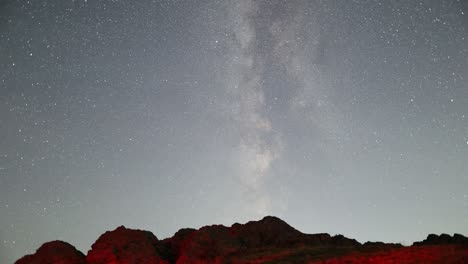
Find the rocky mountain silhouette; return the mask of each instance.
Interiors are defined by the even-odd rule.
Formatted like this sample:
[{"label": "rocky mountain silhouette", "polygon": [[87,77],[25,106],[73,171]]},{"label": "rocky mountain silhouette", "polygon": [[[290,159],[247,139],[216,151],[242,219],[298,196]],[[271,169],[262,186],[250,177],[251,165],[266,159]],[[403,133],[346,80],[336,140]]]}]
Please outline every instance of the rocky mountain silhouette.
[{"label": "rocky mountain silhouette", "polygon": [[452,236],[444,234],[438,235],[431,234],[425,240],[406,247],[399,244],[391,244],[380,242],[367,242],[362,244],[355,240],[339,235],[332,236],[326,233],[314,234],[305,234],[295,229],[279,218],[270,215],[258,221],[252,221],[245,224],[235,224],[230,227],[219,225],[206,226],[199,229],[184,228],[178,231],[172,237],[160,240],[155,235],[148,231],[131,229],[121,226],[112,231],[108,231],[99,237],[88,252],[86,256],[67,243],[60,241],[54,241],[43,244],[34,254],[26,256],[18,260],[16,264],[47,264],[51,263],[62,264],[129,264],[133,263],[164,264],[200,264],[237,263],[241,264],[278,263],[468,263],[468,238],[456,233]]},{"label": "rocky mountain silhouette", "polygon": [[86,264],[86,256],[75,248],[75,247],[65,242],[61,241],[52,241],[44,244],[37,250],[35,254],[25,256],[16,262],[16,264],[41,263],[70,264]]}]

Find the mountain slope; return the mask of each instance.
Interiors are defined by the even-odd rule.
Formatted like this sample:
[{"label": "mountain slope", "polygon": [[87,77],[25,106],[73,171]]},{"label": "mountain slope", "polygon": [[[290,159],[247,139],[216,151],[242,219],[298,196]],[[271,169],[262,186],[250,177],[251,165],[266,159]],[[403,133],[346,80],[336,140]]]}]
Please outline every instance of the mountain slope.
[{"label": "mountain slope", "polygon": [[252,221],[245,224],[235,224],[230,227],[219,225],[206,226],[197,230],[188,228],[179,230],[172,237],[161,240],[148,231],[129,229],[122,226],[101,235],[88,252],[86,256],[66,242],[56,241],[46,243],[38,249],[36,253],[22,258],[15,264],[44,264],[48,263],[69,264],[85,264],[138,263],[161,264],[235,263],[242,264],[267,263],[408,263],[468,263],[468,239],[459,233],[452,236],[445,234],[439,236],[431,234],[424,241],[416,242],[411,246],[405,247],[399,244],[388,244],[380,242],[367,242],[362,244],[353,239],[347,238],[341,235],[331,236],[325,233],[317,234],[305,234],[295,229],[279,218],[270,215],[258,221]]}]

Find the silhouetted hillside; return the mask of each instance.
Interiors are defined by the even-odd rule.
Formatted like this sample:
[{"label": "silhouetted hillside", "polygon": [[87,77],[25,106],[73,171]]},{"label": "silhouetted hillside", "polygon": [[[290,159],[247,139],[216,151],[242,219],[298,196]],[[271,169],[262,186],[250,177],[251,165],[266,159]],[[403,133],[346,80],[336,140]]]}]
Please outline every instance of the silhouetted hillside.
[{"label": "silhouetted hillside", "polygon": [[304,234],[290,226],[279,218],[268,216],[259,221],[252,221],[245,224],[235,224],[230,227],[219,225],[206,226],[199,229],[182,229],[175,233],[173,237],[161,240],[148,231],[129,229],[122,226],[112,231],[104,232],[93,245],[86,256],[67,243],[59,241],[48,242],[39,248],[35,254],[26,256],[15,262],[19,264],[38,264],[53,263],[64,264],[157,263],[165,264],[174,263],[178,264],[219,263],[330,263],[468,263],[468,238],[458,234],[451,236],[443,234],[439,236],[430,234],[423,242],[416,242],[410,247],[404,247],[399,244],[388,244],[381,242],[367,242],[362,244],[353,239],[347,238],[341,235],[331,236],[325,233],[317,234]]}]

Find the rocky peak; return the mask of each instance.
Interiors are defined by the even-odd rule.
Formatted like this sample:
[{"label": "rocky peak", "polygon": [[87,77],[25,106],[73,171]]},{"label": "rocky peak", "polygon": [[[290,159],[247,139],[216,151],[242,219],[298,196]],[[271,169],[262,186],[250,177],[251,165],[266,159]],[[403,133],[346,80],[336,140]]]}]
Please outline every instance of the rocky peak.
[{"label": "rocky peak", "polygon": [[129,229],[121,226],[112,231],[108,231],[101,235],[93,245],[86,258],[87,264],[116,263],[168,263],[163,259],[164,249],[159,246],[159,241],[155,235],[148,231]]},{"label": "rocky peak", "polygon": [[45,243],[32,255],[27,255],[15,262],[17,264],[44,264],[48,263],[61,264],[86,264],[86,259],[84,254],[76,249],[75,247],[65,242],[57,240]]},{"label": "rocky peak", "polygon": [[434,234],[429,234],[425,240],[418,242],[413,243],[414,246],[436,245],[448,245],[453,244],[468,245],[468,238],[460,234],[455,234],[452,236],[445,234],[438,235]]}]

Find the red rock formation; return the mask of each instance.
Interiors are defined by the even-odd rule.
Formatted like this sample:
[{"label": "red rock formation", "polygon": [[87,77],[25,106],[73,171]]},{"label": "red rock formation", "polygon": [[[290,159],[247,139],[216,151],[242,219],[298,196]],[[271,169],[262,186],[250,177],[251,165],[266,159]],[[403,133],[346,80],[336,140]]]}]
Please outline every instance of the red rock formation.
[{"label": "red rock formation", "polygon": [[468,247],[459,245],[441,245],[437,246],[402,247],[388,250],[380,250],[363,253],[353,253],[340,257],[335,257],[324,260],[307,262],[309,264],[339,264],[343,263],[350,264],[381,264],[385,263],[406,264],[422,263],[427,264],[457,264],[468,263]]},{"label": "red rock formation", "polygon": [[295,229],[280,219],[272,216],[268,216],[259,221],[252,221],[245,224],[235,224],[230,227],[219,225],[205,226],[198,230],[188,229],[182,230],[174,235],[174,237],[161,241],[172,254],[171,262],[179,264],[214,263],[249,263],[250,259],[261,254],[272,254],[267,256],[263,256],[257,261],[264,260],[273,260],[277,258],[284,258],[296,252],[295,248],[331,246],[336,247],[353,247],[360,246],[360,243],[355,240],[346,238],[340,235],[332,237],[327,234],[320,234],[310,235],[304,234]]},{"label": "red rock formation", "polygon": [[353,239],[347,238],[341,235],[331,236],[325,233],[321,234],[304,234],[290,226],[279,218],[268,216],[259,221],[252,221],[245,224],[235,224],[230,227],[219,225],[206,226],[199,229],[181,229],[172,237],[160,241],[151,232],[139,230],[128,229],[122,226],[114,230],[104,233],[93,245],[86,258],[72,246],[64,242],[56,241],[44,244],[34,255],[26,256],[19,260],[17,264],[31,263],[36,264],[54,263],[65,264],[127,264],[135,263],[214,264],[228,263],[239,264],[282,263],[416,263],[468,263],[468,238],[458,234],[453,236],[445,235],[429,235],[427,239],[421,242],[416,242],[413,246],[405,247],[399,244],[388,244],[380,242],[367,242],[363,245]]},{"label": "red rock formation", "polygon": [[59,264],[86,264],[85,255],[79,251],[73,246],[65,242],[61,241],[53,241],[43,244],[33,255],[27,255],[15,262],[17,264],[52,264],[50,263]]},{"label": "red rock formation", "polygon": [[164,252],[159,246],[159,240],[149,231],[136,230],[128,229],[122,226],[121,226],[113,231],[109,231],[100,236],[98,240],[93,245],[86,258],[86,263],[91,264],[109,264],[113,263],[118,264],[142,263],[155,264],[169,263],[160,256]]}]

